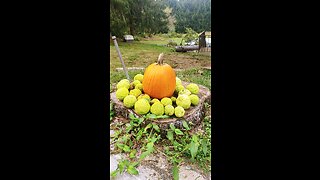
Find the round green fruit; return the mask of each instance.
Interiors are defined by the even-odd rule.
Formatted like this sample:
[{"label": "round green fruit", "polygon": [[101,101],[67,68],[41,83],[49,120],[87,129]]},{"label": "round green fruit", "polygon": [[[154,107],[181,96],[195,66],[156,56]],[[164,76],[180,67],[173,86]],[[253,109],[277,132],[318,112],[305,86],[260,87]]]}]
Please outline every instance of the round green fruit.
[{"label": "round green fruit", "polygon": [[163,104],[159,103],[161,102],[157,102],[152,105],[150,110],[152,114],[154,114],[158,116],[163,115],[164,113],[164,108]]},{"label": "round green fruit", "polygon": [[143,75],[141,74],[137,74],[136,76],[135,74],[134,80],[137,80],[141,82],[142,84],[143,79]]},{"label": "round green fruit", "polygon": [[193,94],[191,95],[189,95],[190,101],[191,99],[191,104],[195,106],[199,104],[199,97],[197,95]]},{"label": "round green fruit", "polygon": [[120,88],[116,91],[116,97],[120,100],[122,101],[129,93],[128,89],[124,87]]},{"label": "round green fruit", "polygon": [[191,83],[186,87],[192,94],[198,94],[199,92],[199,88],[197,84]]},{"label": "round green fruit", "polygon": [[150,109],[150,105],[148,101],[146,99],[142,98],[142,99],[137,100],[134,106],[135,112],[141,115],[147,114],[148,113]]},{"label": "round green fruit", "polygon": [[143,90],[143,86],[140,82],[140,84],[137,84],[135,87],[135,89],[139,89],[141,92]]},{"label": "round green fruit", "polygon": [[157,102],[162,103],[157,99],[155,98],[151,100],[150,103],[153,104]]},{"label": "round green fruit", "polygon": [[130,82],[126,79],[121,80],[118,84],[117,82],[116,88],[117,86],[117,89],[119,89],[123,87],[127,89],[131,88],[130,87]]},{"label": "round green fruit", "polygon": [[179,106],[178,105],[175,109],[175,112],[174,113],[176,117],[183,117],[185,113],[185,111],[183,107]]},{"label": "round green fruit", "polygon": [[151,100],[151,99],[149,95],[147,94],[143,94],[139,96],[138,99],[142,99],[143,98],[147,100],[149,103]]},{"label": "round green fruit", "polygon": [[137,84],[141,84],[141,83],[139,80],[135,80],[134,79],[133,84],[135,88]]},{"label": "round green fruit", "polygon": [[172,96],[174,97],[171,97],[171,101],[174,102],[176,102],[176,97]]},{"label": "round green fruit", "polygon": [[176,91],[177,95],[180,91],[185,89],[183,85],[176,85],[175,93]]},{"label": "round green fruit", "polygon": [[177,77],[176,78],[176,85],[182,85],[182,81]]},{"label": "round green fruit", "polygon": [[170,116],[174,114],[175,110],[175,109],[172,105],[168,104],[170,105],[166,105],[165,108],[165,114]]},{"label": "round green fruit", "polygon": [[137,100],[137,98],[133,95],[129,95],[125,97],[123,101],[124,102],[124,106],[128,108],[132,108],[135,104]]},{"label": "round green fruit", "polygon": [[171,106],[172,104],[172,102],[170,98],[164,97],[166,98],[162,98],[161,101],[161,103],[165,106],[170,104]]},{"label": "round green fruit", "polygon": [[134,89],[129,91],[131,92],[128,94],[133,95],[137,98],[138,97],[143,93],[138,89]]},{"label": "round green fruit", "polygon": [[191,104],[191,101],[188,95],[182,94],[181,96],[180,94],[176,100],[176,104],[179,106],[183,107],[185,109],[189,109]]},{"label": "round green fruit", "polygon": [[188,89],[184,89],[180,91],[179,91],[178,95],[182,95],[183,94],[188,95],[188,96],[192,94]]}]

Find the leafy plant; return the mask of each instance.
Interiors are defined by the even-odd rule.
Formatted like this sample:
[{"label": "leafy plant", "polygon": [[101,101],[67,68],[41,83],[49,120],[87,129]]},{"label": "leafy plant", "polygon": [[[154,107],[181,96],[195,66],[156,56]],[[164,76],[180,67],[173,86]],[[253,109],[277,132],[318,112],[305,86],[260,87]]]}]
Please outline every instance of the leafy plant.
[{"label": "leafy plant", "polygon": [[[115,176],[120,173],[127,172],[131,174],[135,175],[139,173],[135,167],[137,165],[145,158],[149,155],[154,152],[154,145],[161,137],[157,133],[161,132],[159,126],[153,123],[147,123],[144,117],[136,117],[132,114],[129,114],[130,122],[125,124],[125,131],[116,131],[117,140],[116,141],[116,148],[121,152],[128,154],[130,161],[126,160],[119,162],[117,169],[110,174],[113,176]],[[141,152],[139,159],[135,159],[138,151]]]},{"label": "leafy plant", "polygon": [[[175,127],[175,124],[170,124],[163,139],[160,137],[161,132],[160,127],[156,124],[146,120],[149,118],[158,118],[148,114],[143,117],[136,117],[132,114],[129,115],[130,122],[126,123],[123,130],[115,131],[114,135],[113,135],[116,140],[116,148],[121,152],[127,154],[128,158],[129,159],[120,161],[116,170],[111,173],[113,177],[124,172],[135,175],[139,173],[136,167],[144,159],[149,155],[159,150],[160,149],[155,147],[165,144],[164,149],[164,153],[173,166],[172,172],[174,180],[179,178],[179,166],[181,162],[190,160],[192,162],[197,164],[206,171],[210,171],[211,169],[210,162],[211,164],[211,121],[210,116],[205,117],[202,125],[205,132],[201,133],[192,131],[191,126],[194,125],[190,122],[182,121],[182,128]],[[140,153],[140,157],[136,155]]]},{"label": "leafy plant", "polygon": [[114,116],[113,105],[110,101],[110,120],[111,122]]}]

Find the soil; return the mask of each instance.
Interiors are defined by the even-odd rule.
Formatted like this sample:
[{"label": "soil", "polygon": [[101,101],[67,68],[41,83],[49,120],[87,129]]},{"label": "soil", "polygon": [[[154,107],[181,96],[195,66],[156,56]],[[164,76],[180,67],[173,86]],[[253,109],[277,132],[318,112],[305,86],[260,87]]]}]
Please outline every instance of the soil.
[{"label": "soil", "polygon": [[196,67],[210,67],[211,65],[211,57],[206,55],[201,55],[203,54],[191,56],[189,54],[193,52],[188,52],[186,53],[171,53],[166,55],[166,62],[172,66],[173,68],[182,69],[188,69]]}]

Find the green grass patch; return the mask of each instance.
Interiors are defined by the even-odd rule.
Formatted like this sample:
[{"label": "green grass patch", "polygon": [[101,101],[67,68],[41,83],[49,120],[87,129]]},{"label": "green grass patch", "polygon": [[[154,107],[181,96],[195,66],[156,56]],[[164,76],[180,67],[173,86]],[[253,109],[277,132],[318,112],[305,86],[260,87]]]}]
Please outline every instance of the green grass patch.
[{"label": "green grass patch", "polygon": [[[175,50],[171,48],[163,45],[159,45],[152,43],[145,43],[142,41],[136,41],[134,42],[128,43],[122,42],[118,42],[119,48],[123,59],[128,67],[139,66],[145,66],[146,64],[150,64],[156,61],[160,53],[167,53],[172,52]],[[114,69],[118,67],[122,67],[121,63],[119,59],[118,54],[114,45],[112,43],[110,46],[110,69]]]},{"label": "green grass patch", "polygon": [[[175,52],[174,48],[169,47],[165,46],[170,40],[174,40],[179,45],[182,38],[172,38],[157,36],[147,39],[141,39],[140,41],[136,41],[128,43],[120,41],[118,41],[119,48],[124,61],[127,68],[130,67],[140,67],[145,68],[156,61],[160,53],[165,53],[165,62],[177,69],[186,69],[183,71],[176,71],[178,77],[182,80],[188,82],[192,82],[198,84],[203,85],[207,87],[211,90],[211,70],[205,69],[203,67],[211,66],[211,57],[210,53],[205,53],[187,52],[185,53]],[[122,65],[119,59],[118,54],[113,43],[110,43],[110,82],[111,84],[119,82],[122,79],[126,78],[124,71],[116,71],[116,68],[122,68]],[[145,70],[130,70],[129,75],[132,80],[135,75],[139,73],[143,74]]]},{"label": "green grass patch", "polygon": [[183,81],[190,82],[202,85],[208,87],[211,91],[211,70],[207,69],[197,68],[192,68],[194,69],[183,70],[185,71],[180,71],[176,72],[177,77],[178,77]]}]

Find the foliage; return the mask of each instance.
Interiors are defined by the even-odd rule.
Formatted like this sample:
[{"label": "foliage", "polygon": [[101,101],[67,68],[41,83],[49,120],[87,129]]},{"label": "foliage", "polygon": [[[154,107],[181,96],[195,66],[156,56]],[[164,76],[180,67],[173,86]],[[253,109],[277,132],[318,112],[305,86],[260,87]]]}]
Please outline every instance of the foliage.
[{"label": "foliage", "polygon": [[129,33],[134,36],[142,33],[146,33],[150,35],[161,32],[168,32],[167,21],[167,15],[162,11],[166,8],[163,3],[159,1],[143,0],[111,0],[110,5],[110,23],[111,35],[122,36]]},{"label": "foliage", "polygon": [[170,40],[168,44],[167,45],[167,46],[172,47],[178,46],[177,45],[177,43],[172,40]]},{"label": "foliage", "polygon": [[110,120],[111,122],[114,116],[113,105],[114,104],[110,102]]},{"label": "foliage", "polygon": [[[134,116],[133,114],[129,114],[130,122],[125,124],[125,127],[115,131],[112,137],[112,140],[115,144],[118,151],[127,155],[127,158],[120,161],[116,170],[111,173],[112,178],[113,177],[124,172],[135,175],[139,173],[136,168],[141,162],[144,159],[149,155],[155,152],[160,152],[166,156],[173,165],[172,173],[174,179],[178,179],[179,164],[184,161],[190,161],[197,164],[206,171],[211,171],[211,123],[211,119],[208,117],[204,118],[203,125],[204,131],[196,132],[192,131],[191,125],[193,124],[183,121],[183,128],[177,128],[172,123],[166,131],[166,136],[161,136],[161,131],[158,125],[146,120],[150,118],[164,118],[168,116],[156,116],[152,114],[148,114],[139,118]],[[162,152],[158,149],[164,149],[166,152]],[[211,108],[207,104],[206,108]],[[159,148],[162,144],[163,148]]]},{"label": "foliage", "polygon": [[168,5],[173,8],[172,13],[175,17],[176,22],[175,24],[175,28],[176,32],[183,33],[185,33],[185,28],[191,28],[195,30],[195,31],[199,33],[203,31],[210,31],[211,29],[211,0],[178,0],[180,1],[174,0],[166,0]]},{"label": "foliage", "polygon": [[111,34],[117,36],[121,37],[126,34],[139,35],[146,33],[149,35],[160,33],[168,33],[168,31],[180,33],[185,33],[185,28],[192,28],[198,33],[211,30],[211,0],[164,0],[160,1],[148,0],[110,0],[110,24]]},{"label": "foliage", "polygon": [[198,40],[198,33],[194,31],[194,30],[190,28],[186,28],[186,35],[184,37],[185,42],[189,42],[194,40]]},{"label": "foliage", "polygon": [[204,122],[205,132],[192,132],[189,125],[185,120],[183,123],[183,129],[179,129],[172,124],[170,124],[170,129],[167,130],[167,136],[166,136],[169,141],[169,145],[173,145],[173,150],[167,147],[165,152],[173,164],[177,163],[181,163],[185,159],[189,159],[193,162],[195,162],[201,166],[205,171],[211,171],[211,166],[209,165],[211,161],[211,124],[210,127],[205,123],[209,120],[205,118]]},{"label": "foliage", "polygon": [[[118,151],[129,154],[129,160],[124,160],[120,161],[116,170],[111,173],[113,177],[126,171],[130,174],[136,175],[138,172],[135,167],[140,163],[143,159],[154,151],[154,145],[161,137],[159,134],[160,130],[157,124],[151,123],[146,122],[144,117],[138,118],[131,113],[129,117],[131,122],[125,124],[126,127],[125,130],[122,129],[115,131],[112,141],[115,141],[116,146]],[[138,150],[140,155],[138,159],[135,159]]]}]

